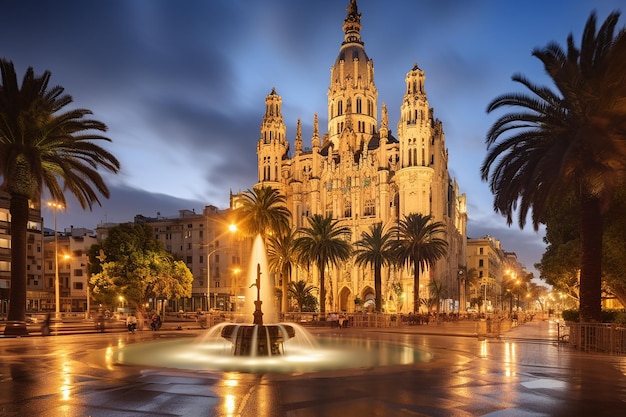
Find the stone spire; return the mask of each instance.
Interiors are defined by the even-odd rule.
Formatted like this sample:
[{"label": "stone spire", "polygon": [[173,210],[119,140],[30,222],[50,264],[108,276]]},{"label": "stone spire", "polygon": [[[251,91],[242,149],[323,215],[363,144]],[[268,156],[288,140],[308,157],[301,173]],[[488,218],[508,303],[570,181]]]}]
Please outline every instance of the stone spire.
[{"label": "stone spire", "polygon": [[319,148],[320,146],[319,125],[317,112],[314,115],[314,124],[313,128],[312,147],[314,148]]},{"label": "stone spire", "polygon": [[302,151],[302,145],[303,147],[302,140],[302,135],[301,120],[299,117],[297,120],[297,124],[295,142],[295,149],[296,155],[300,154]]},{"label": "stone spire", "polygon": [[343,27],[344,33],[344,40],[343,44],[351,43],[355,43],[364,44],[361,40],[360,34],[361,26],[360,19],[361,21],[361,15],[358,11],[356,0],[351,0],[347,8],[347,15],[344,21]]}]

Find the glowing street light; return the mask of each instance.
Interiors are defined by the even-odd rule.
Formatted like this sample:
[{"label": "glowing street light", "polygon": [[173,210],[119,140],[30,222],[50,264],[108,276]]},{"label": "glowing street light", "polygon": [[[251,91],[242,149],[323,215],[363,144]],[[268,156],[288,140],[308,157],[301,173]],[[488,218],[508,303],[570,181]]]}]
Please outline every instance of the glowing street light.
[{"label": "glowing street light", "polygon": [[48,202],[47,205],[53,208],[54,228],[54,236],[55,254],[54,252],[55,278],[54,284],[55,292],[55,316],[58,318],[60,315],[60,299],[59,276],[58,253],[58,244],[57,221],[57,210],[59,209],[63,210],[66,208],[63,204],[56,202]]}]

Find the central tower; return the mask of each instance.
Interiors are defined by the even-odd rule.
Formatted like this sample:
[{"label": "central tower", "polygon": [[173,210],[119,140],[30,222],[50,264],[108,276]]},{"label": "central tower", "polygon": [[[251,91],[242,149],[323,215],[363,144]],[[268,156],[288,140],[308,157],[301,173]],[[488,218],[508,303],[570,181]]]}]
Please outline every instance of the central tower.
[{"label": "central tower", "polygon": [[[347,15],[343,22],[344,39],[337,57],[331,69],[330,86],[328,90],[328,131],[329,137],[336,149],[340,149],[344,145],[353,150],[360,148],[362,141],[369,142],[377,127],[377,104],[378,94],[374,81],[374,68],[373,61],[367,57],[361,35],[361,15],[358,11],[356,0],[351,0],[347,10]],[[351,130],[358,135],[344,139],[352,143],[342,144],[341,134],[347,130]]]}]

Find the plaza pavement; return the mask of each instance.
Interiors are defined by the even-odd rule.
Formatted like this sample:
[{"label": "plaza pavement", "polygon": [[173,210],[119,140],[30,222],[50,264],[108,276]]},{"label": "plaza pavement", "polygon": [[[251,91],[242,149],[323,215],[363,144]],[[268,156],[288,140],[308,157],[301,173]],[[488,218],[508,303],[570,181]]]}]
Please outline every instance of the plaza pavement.
[{"label": "plaza pavement", "polygon": [[476,322],[467,321],[378,329],[350,329],[310,328],[316,336],[355,337],[413,346],[433,353],[430,361],[416,364],[298,374],[254,374],[227,372],[204,372],[119,365],[111,361],[111,353],[120,346],[147,341],[196,336],[202,331],[189,325],[178,331],[171,323],[158,332],[146,331],[130,334],[121,331],[45,337],[0,338],[0,416],[136,417],[205,416],[236,417],[280,417],[459,416],[521,417],[556,416],[626,416],[626,358],[578,352],[556,341],[556,326],[554,322],[536,320],[514,328],[497,338],[476,337]]}]

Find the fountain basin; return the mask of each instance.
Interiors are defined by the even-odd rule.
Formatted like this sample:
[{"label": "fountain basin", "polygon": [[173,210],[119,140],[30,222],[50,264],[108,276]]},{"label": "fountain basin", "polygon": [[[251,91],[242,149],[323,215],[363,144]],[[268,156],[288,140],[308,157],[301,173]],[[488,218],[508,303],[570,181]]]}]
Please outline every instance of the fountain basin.
[{"label": "fountain basin", "polygon": [[284,342],[284,351],[282,355],[266,356],[233,356],[232,351],[232,344],[224,339],[201,342],[196,338],[187,338],[130,345],[120,349],[114,353],[114,361],[121,364],[174,369],[252,373],[300,373],[401,365],[430,361],[432,357],[430,352],[408,346],[365,339],[342,338],[318,336],[313,347],[299,343],[293,344],[297,336]]}]

